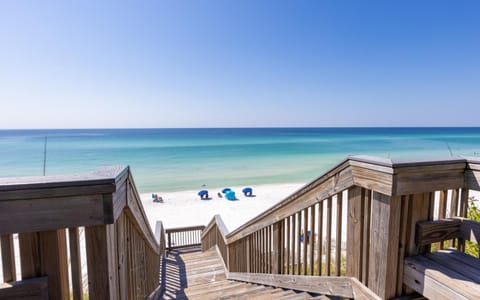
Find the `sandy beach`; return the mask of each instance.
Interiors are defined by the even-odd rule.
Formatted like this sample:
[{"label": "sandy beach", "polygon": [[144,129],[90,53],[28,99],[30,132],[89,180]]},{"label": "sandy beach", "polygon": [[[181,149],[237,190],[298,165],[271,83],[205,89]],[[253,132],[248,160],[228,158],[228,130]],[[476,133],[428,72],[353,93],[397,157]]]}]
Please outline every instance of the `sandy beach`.
[{"label": "sandy beach", "polygon": [[[181,227],[199,225],[206,225],[210,222],[214,215],[219,214],[222,218],[229,232],[234,230],[243,224],[284,199],[305,185],[300,183],[287,183],[283,184],[273,184],[253,186],[254,197],[246,197],[240,192],[244,188],[240,186],[231,187],[236,193],[238,200],[234,201],[229,201],[225,198],[220,198],[216,195],[222,189],[209,189],[210,200],[201,200],[197,194],[198,190],[171,192],[162,193],[161,191],[155,192],[164,199],[164,203],[156,203],[152,201],[152,193],[147,193],[141,194],[142,203],[144,207],[148,219],[153,229],[155,228],[156,221],[162,220],[165,228]],[[470,190],[470,197],[475,197],[477,201],[480,199],[480,192]],[[343,209],[344,219],[346,216],[346,206]],[[342,235],[346,235],[345,228],[342,228]],[[335,215],[336,211],[334,206],[333,213]],[[436,201],[438,201],[438,195],[436,195]]]},{"label": "sandy beach", "polygon": [[207,225],[215,214],[219,214],[230,232],[272,206],[284,199],[304,185],[300,183],[288,183],[286,184],[273,184],[252,186],[254,197],[246,197],[241,192],[244,187],[238,186],[229,187],[236,192],[237,201],[229,201],[225,197],[220,198],[216,195],[222,189],[208,189],[211,200],[201,200],[197,194],[198,190],[183,191],[162,193],[160,190],[155,192],[164,199],[164,203],[156,203],[152,201],[152,193],[141,194],[142,203],[152,228],[155,228],[156,221],[161,220],[166,228],[180,227],[198,225]]}]

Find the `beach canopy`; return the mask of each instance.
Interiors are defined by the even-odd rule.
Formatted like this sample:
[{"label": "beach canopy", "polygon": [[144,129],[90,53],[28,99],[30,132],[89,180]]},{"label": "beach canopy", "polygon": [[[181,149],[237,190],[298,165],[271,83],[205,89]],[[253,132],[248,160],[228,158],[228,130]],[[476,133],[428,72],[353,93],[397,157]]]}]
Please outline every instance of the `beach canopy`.
[{"label": "beach canopy", "polygon": [[231,188],[225,188],[222,190],[222,194],[223,192],[224,194],[228,192],[229,191],[231,191]]},{"label": "beach canopy", "polygon": [[208,197],[208,190],[202,190],[198,192],[198,195],[203,199],[209,198]]},{"label": "beach canopy", "polygon": [[253,191],[251,187],[247,187],[242,190],[242,191],[245,195],[246,196],[251,196]]},{"label": "beach canopy", "polygon": [[236,200],[235,193],[233,190],[228,190],[227,192],[226,190],[225,197],[229,200]]}]

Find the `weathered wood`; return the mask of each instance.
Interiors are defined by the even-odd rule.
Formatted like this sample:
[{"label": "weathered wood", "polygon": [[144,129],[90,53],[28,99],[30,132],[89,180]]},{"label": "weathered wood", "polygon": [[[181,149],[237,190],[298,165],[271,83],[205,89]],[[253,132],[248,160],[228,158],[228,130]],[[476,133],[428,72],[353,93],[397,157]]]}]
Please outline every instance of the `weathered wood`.
[{"label": "weathered wood", "polygon": [[38,237],[39,239],[40,265],[40,271],[42,276],[47,274],[48,278],[48,283],[49,299],[69,299],[68,267],[66,237],[66,232],[64,228],[60,230],[40,232]]},{"label": "weathered wood", "polygon": [[417,222],[415,238],[417,246],[419,247],[431,244],[437,242],[441,242],[450,239],[455,238],[460,236],[460,230],[461,220],[457,219],[442,219],[444,220],[429,221],[425,221]]},{"label": "weathered wood", "polygon": [[409,286],[426,297],[432,299],[477,299],[480,295],[480,287],[478,283],[474,283],[468,278],[433,261],[419,255],[414,257],[409,257],[405,259],[404,276],[404,282]]},{"label": "weathered wood", "polygon": [[362,262],[362,283],[368,286],[369,263],[370,257],[370,253],[369,251],[370,247],[371,229],[370,231],[371,211],[371,202],[372,190],[365,190],[365,199],[363,227],[364,228],[363,233],[363,246],[362,253],[363,251]]},{"label": "weathered wood", "polygon": [[71,267],[72,294],[74,300],[83,300],[82,272],[81,267],[82,266],[81,262],[80,245],[79,236],[79,232],[78,228],[68,228],[69,238],[70,259]]},{"label": "weathered wood", "polygon": [[18,235],[19,239],[19,246],[21,265],[21,271],[22,279],[27,279],[41,276],[40,259],[39,240],[38,233],[21,233]]},{"label": "weathered wood", "polygon": [[297,257],[296,255],[296,270],[295,274],[300,275],[301,273],[301,258],[302,254],[301,249],[301,239],[300,241],[301,233],[301,224],[302,226],[301,219],[301,213],[299,210],[299,212],[295,214],[296,222],[296,235],[295,240],[297,252],[296,250]]},{"label": "weathered wood", "polygon": [[409,205],[408,216],[407,218],[408,222],[406,232],[407,238],[405,250],[405,255],[410,256],[425,252],[426,250],[424,247],[418,248],[415,241],[416,225],[417,221],[425,221],[430,219],[430,203],[434,201],[432,201],[430,193],[423,193],[409,196]]},{"label": "weathered wood", "polygon": [[281,255],[280,250],[283,246],[281,242],[282,229],[281,222],[278,222],[273,225],[273,245],[272,266],[272,273],[275,274],[280,274],[282,266],[281,265]]},{"label": "weathered wood", "polygon": [[49,300],[48,289],[48,277],[38,277],[36,278],[26,279],[19,281],[13,282],[9,284],[0,285],[0,299],[19,300]]},{"label": "weathered wood", "polygon": [[346,275],[357,278],[361,280],[362,276],[362,260],[363,256],[362,254],[364,237],[363,236],[364,230],[363,226],[364,212],[364,204],[365,190],[360,187],[353,187],[348,190],[348,206],[347,229],[347,246],[346,269]]},{"label": "weathered wood", "polygon": [[336,225],[336,231],[335,262],[335,275],[340,277],[341,273],[341,265],[342,231],[342,227],[343,219],[342,221],[343,212],[342,214],[343,208],[343,193],[341,192],[337,194],[337,203],[336,210],[337,208]]},{"label": "weathered wood", "polygon": [[316,240],[315,235],[316,237],[315,230],[315,206],[311,206],[310,209],[310,223],[309,227],[311,233],[309,239],[309,265],[310,271],[309,275],[314,275],[314,247]]},{"label": "weathered wood", "polygon": [[461,188],[464,186],[464,174],[466,166],[466,163],[461,161],[459,162],[452,161],[452,163],[444,160],[441,164],[426,166],[400,167],[395,167],[395,174],[393,178],[394,182],[394,195],[400,195],[420,193],[446,189]]},{"label": "weathered wood", "polygon": [[398,249],[400,220],[401,198],[397,196],[391,197],[373,191],[372,200],[372,218],[371,222],[370,251],[371,255],[370,257],[368,285],[370,289],[382,298],[390,298],[396,295],[397,277]]},{"label": "weathered wood", "polygon": [[127,186],[127,206],[125,212],[139,232],[140,232],[144,239],[153,250],[158,253],[159,251],[159,246],[156,241],[155,236],[150,226],[141,202],[141,199],[136,188],[135,184],[131,175],[130,175],[128,179],[129,184]]},{"label": "weathered wood", "polygon": [[11,282],[16,281],[16,275],[15,258],[13,238],[13,234],[9,234],[5,235],[0,235],[0,241],[2,262],[3,280],[5,282]]},{"label": "weathered wood", "polygon": [[348,161],[345,161],[322,176],[315,180],[287,198],[253,219],[230,233],[227,238],[229,244],[255,231],[290,215],[295,211],[300,211],[314,204],[335,194],[339,191],[348,188],[353,184],[353,180],[351,170],[348,166]]},{"label": "weathered wood", "polygon": [[231,272],[226,276],[230,280],[234,280],[260,284],[303,291],[314,293],[329,295],[333,295],[343,297],[352,298],[353,294],[351,278],[347,277],[310,276],[292,275],[266,274],[238,273]]},{"label": "weathered wood", "polygon": [[104,225],[100,226],[85,227],[85,234],[87,254],[88,279],[89,283],[89,294],[92,295],[99,299],[119,299],[118,275],[118,271],[115,267],[115,259],[113,256],[116,251],[116,246],[114,234],[114,225]]},{"label": "weathered wood", "polygon": [[397,268],[397,279],[396,296],[401,295],[407,293],[403,293],[403,279],[402,281],[403,276],[404,260],[405,254],[407,247],[407,230],[409,211],[410,205],[411,203],[410,198],[407,194],[406,196],[401,196],[401,210],[400,223],[399,246]]},{"label": "weathered wood", "polygon": [[303,270],[302,274],[305,275],[307,274],[307,254],[309,238],[308,233],[308,208],[303,209],[303,227],[302,231],[303,237],[303,245],[302,262]]},{"label": "weathered wood", "polygon": [[[68,227],[75,227],[93,225],[104,224],[104,212],[103,199],[102,195],[89,195],[85,196],[78,196],[47,198],[27,200],[4,200],[0,201],[0,234],[30,232],[52,230]],[[10,222],[13,218],[16,222]]]},{"label": "weathered wood", "polygon": [[463,218],[456,218],[454,219],[461,220],[460,231],[460,235],[462,239],[467,240],[468,240],[475,243],[480,244],[480,223],[475,221]]},{"label": "weathered wood", "polygon": [[325,272],[327,276],[331,276],[331,247],[332,225],[332,199],[330,196],[327,201],[327,207],[326,234],[326,252],[325,250],[326,256],[326,266],[325,268],[326,272]]},{"label": "weathered wood", "polygon": [[324,202],[320,202],[317,207],[317,214],[318,218],[317,229],[318,236],[317,251],[317,263],[318,275],[321,276],[322,274],[322,261],[323,241],[323,210]]},{"label": "weathered wood", "polygon": [[354,277],[351,278],[353,294],[353,299],[358,300],[380,300],[382,299],[358,280]]}]

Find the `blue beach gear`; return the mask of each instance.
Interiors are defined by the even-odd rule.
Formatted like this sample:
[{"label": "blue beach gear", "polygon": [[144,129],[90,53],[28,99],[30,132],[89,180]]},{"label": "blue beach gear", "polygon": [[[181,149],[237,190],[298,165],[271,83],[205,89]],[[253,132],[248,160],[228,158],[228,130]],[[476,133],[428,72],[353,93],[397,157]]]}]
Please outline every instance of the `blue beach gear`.
[{"label": "blue beach gear", "polygon": [[222,191],[222,193],[226,194],[228,191],[231,191],[231,188],[224,188]]},{"label": "blue beach gear", "polygon": [[236,200],[235,193],[235,192],[230,189],[231,190],[226,191],[225,196],[228,200]]},{"label": "blue beach gear", "polygon": [[208,190],[202,190],[198,192],[198,194],[203,200],[208,199]]},{"label": "blue beach gear", "polygon": [[252,194],[253,191],[251,187],[247,187],[245,188],[241,191],[245,194],[244,195],[249,197],[253,195]]}]

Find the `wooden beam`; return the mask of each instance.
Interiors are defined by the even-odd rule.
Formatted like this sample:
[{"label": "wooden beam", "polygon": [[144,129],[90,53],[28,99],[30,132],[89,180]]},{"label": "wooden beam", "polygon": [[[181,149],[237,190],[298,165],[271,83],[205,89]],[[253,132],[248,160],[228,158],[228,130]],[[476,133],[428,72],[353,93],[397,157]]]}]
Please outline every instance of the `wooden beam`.
[{"label": "wooden beam", "polygon": [[69,300],[68,266],[66,236],[66,229],[60,229],[60,230],[40,232],[38,233],[40,257],[40,271],[42,276],[48,276],[48,281],[49,299],[55,299]]},{"label": "wooden beam", "polygon": [[89,294],[92,295],[99,299],[119,299],[118,274],[118,270],[115,266],[115,260],[114,253],[117,253],[114,232],[114,225],[103,225],[101,226],[93,226],[85,228],[85,234],[87,254],[87,262],[89,285]]},{"label": "wooden beam", "polygon": [[265,285],[308,292],[328,295],[332,295],[349,298],[353,298],[353,294],[351,278],[347,277],[312,276],[292,275],[266,274],[240,273],[229,272],[226,277],[230,280],[234,280]]},{"label": "wooden beam", "polygon": [[363,234],[364,206],[365,190],[360,187],[353,187],[348,190],[348,200],[347,233],[347,240],[346,275],[357,278],[361,280],[362,276],[362,268],[363,262],[362,263],[363,254],[362,256],[363,242],[364,241]]},{"label": "wooden beam", "polygon": [[[84,226],[104,224],[104,212],[103,199],[102,195],[89,195],[85,196],[55,197],[48,198],[25,200],[4,200],[0,201],[0,234],[55,230],[60,228]],[[15,219],[15,223],[10,221]]]},{"label": "wooden beam", "polygon": [[417,246],[419,247],[432,244],[433,243],[440,242],[454,238],[460,237],[460,230],[461,220],[457,219],[442,219],[444,220],[428,221],[423,221],[417,222],[416,227],[416,231],[415,238]]},{"label": "wooden beam", "polygon": [[391,197],[373,191],[372,200],[372,217],[371,222],[370,251],[370,257],[368,285],[371,290],[382,298],[388,299],[396,295],[397,278],[398,248],[400,226],[401,198],[397,196]]}]

